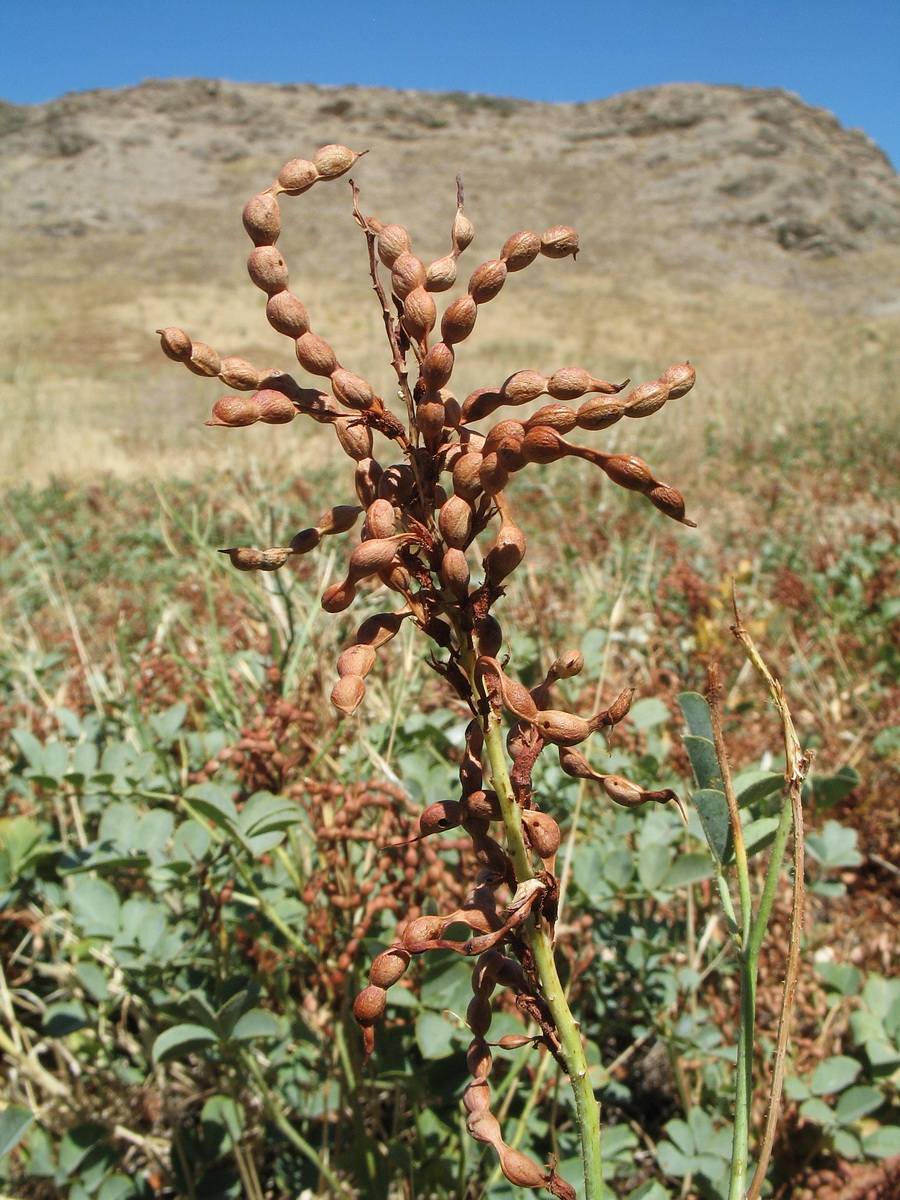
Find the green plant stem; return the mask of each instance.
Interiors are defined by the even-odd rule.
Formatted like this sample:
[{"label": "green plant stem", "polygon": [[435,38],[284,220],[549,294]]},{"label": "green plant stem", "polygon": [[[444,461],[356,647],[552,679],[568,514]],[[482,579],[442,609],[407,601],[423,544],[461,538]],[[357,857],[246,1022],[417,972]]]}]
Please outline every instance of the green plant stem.
[{"label": "green plant stem", "polygon": [[[543,997],[554,1019],[563,1058],[573,1087],[585,1182],[584,1200],[600,1200],[602,1193],[600,1130],[600,1112],[590,1079],[580,1032],[569,1008],[555,962],[551,940],[545,928],[531,916],[523,928],[534,958]],[[507,767],[500,722],[491,714],[484,721],[484,738],[494,789],[498,795],[507,835],[507,846],[519,884],[535,876],[524,841],[520,809],[515,799]],[[474,685],[474,670],[470,675]]]},{"label": "green plant stem", "polygon": [[241,1055],[242,1060],[259,1088],[259,1096],[268,1116],[284,1135],[315,1167],[332,1188],[335,1196],[350,1196],[349,1188],[336,1174],[315,1149],[290,1123],[273,1098],[258,1063],[250,1052]]}]

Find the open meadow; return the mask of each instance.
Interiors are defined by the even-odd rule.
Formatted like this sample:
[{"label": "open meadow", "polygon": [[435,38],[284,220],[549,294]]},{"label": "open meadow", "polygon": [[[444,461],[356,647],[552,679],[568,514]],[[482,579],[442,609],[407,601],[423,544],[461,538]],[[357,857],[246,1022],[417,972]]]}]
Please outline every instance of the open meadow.
[{"label": "open meadow", "polygon": [[[637,454],[685,497],[691,529],[578,458],[523,468],[505,490],[528,551],[497,605],[511,674],[533,689],[561,651],[581,649],[585,670],[560,684],[560,703],[585,714],[634,687],[631,716],[582,747],[595,769],[689,798],[699,785],[679,695],[706,692],[710,663],[718,663],[725,737],[745,812],[753,887],[763,888],[785,754],[777,713],[733,634],[732,601],[786,695],[810,770],[804,789],[808,889],[783,1111],[765,1193],[781,1200],[888,1200],[900,1190],[900,981],[896,977],[900,880],[900,182],[865,139],[783,93],[683,87],[558,108],[485,98],[170,81],[0,113],[0,414],[0,790],[0,1192],[17,1197],[360,1197],[510,1200],[518,1194],[483,1143],[467,1136],[463,1110],[472,966],[448,950],[420,955],[392,991],[367,1064],[352,1007],[372,963],[413,920],[464,904],[473,846],[456,828],[416,842],[422,807],[458,793],[470,711],[427,661],[409,620],[378,656],[360,708],[342,720],[329,701],[339,656],[362,621],[399,601],[369,580],[347,610],[323,612],[321,596],[343,578],[357,534],[331,538],[273,573],[234,571],[223,547],[284,547],[332,506],[357,504],[352,470],[326,423],[220,428],[203,425],[226,386],[165,359],[153,330],[177,325],[226,354],[294,372],[292,345],[265,324],[263,298],[246,277],[242,203],[269,184],[283,161],[333,140],[370,151],[351,170],[365,212],[405,224],[424,263],[447,253],[459,169],[476,240],[438,311],[513,231],[571,223],[582,237],[577,261],[539,259],[480,310],[472,340],[458,345],[451,388],[460,400],[525,368],[547,375],[574,363],[605,379],[640,384],[689,359],[698,383],[654,414],[569,438],[612,455]],[[606,1122],[603,1171],[612,1194],[634,1200],[727,1196],[740,975],[698,815],[684,826],[670,804],[618,809],[548,758],[537,765],[534,788],[562,831],[557,958]],[[283,201],[283,252],[316,331],[403,416],[361,231],[352,224],[350,190],[342,180]],[[574,1107],[552,1055],[510,1044],[494,1048],[493,1105],[508,1141],[578,1179]],[[758,978],[753,1124],[762,1128],[790,933],[789,874],[776,894]],[[495,1005],[491,1039],[534,1031],[507,993]],[[494,536],[487,530],[469,553],[475,576]],[[403,458],[384,438],[384,466]],[[550,397],[511,413],[524,421]]]}]

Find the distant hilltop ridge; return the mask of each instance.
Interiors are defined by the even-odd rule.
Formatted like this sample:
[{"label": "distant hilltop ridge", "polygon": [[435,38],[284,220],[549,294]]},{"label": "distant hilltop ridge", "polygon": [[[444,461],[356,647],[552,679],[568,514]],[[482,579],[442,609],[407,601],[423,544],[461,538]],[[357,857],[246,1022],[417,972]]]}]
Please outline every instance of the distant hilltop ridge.
[{"label": "distant hilltop ridge", "polygon": [[0,101],[0,233],[64,238],[98,231],[143,232],[171,219],[172,207],[223,196],[223,179],[246,189],[246,180],[331,140],[390,153],[370,154],[365,166],[387,197],[396,192],[397,213],[420,182],[463,165],[476,190],[499,178],[527,186],[549,209],[562,200],[582,233],[609,237],[613,221],[620,234],[659,239],[717,237],[767,240],[793,255],[828,257],[900,242],[900,178],[880,148],[861,131],[844,128],[835,117],[783,90],[692,84],[655,86],[584,104],[554,104],[459,93],[436,94],[350,86],[238,84],[202,79],[151,80],[134,87],[69,94],[42,105],[20,106]]}]

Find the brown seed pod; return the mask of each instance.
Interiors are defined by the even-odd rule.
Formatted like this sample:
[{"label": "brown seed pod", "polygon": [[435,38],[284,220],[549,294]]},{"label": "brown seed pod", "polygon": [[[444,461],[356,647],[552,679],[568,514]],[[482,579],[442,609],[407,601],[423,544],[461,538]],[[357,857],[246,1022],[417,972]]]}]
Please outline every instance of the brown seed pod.
[{"label": "brown seed pod", "polygon": [[421,814],[419,818],[419,828],[421,836],[428,836],[435,833],[442,832],[458,827],[461,823],[465,814],[461,802],[449,800],[436,802],[428,806]]},{"label": "brown seed pod", "polygon": [[448,388],[444,387],[439,390],[444,407],[444,421],[446,429],[457,429],[461,421],[461,407],[457,398]]},{"label": "brown seed pod", "polygon": [[541,254],[549,258],[560,259],[570,255],[575,259],[579,249],[579,241],[577,232],[569,227],[561,226],[555,226],[545,232],[541,239]]},{"label": "brown seed pod", "polygon": [[403,300],[416,288],[424,287],[426,276],[425,268],[421,260],[410,252],[406,251],[398,255],[391,267],[391,286],[394,293],[399,299]]},{"label": "brown seed pod", "polygon": [[389,501],[383,498],[377,498],[368,508],[366,512],[366,530],[369,538],[385,538],[394,534],[396,527],[396,515],[394,507]]},{"label": "brown seed pod", "polygon": [[424,915],[410,922],[405,928],[401,938],[403,946],[410,946],[423,942],[434,941],[441,937],[444,923],[442,917],[430,915]]},{"label": "brown seed pod", "polygon": [[166,327],[155,331],[160,335],[161,347],[166,356],[174,361],[186,362],[191,358],[192,344],[185,331],[177,327]]},{"label": "brown seed pod", "polygon": [[460,495],[452,495],[440,509],[438,522],[441,535],[448,546],[464,549],[471,537],[472,529],[473,511],[469,502]]},{"label": "brown seed pod", "polygon": [[[467,1068],[474,1081],[487,1079],[491,1071],[493,1058],[490,1048],[483,1037],[477,1036],[471,1042],[467,1052]],[[474,1108],[469,1111],[479,1111]]]},{"label": "brown seed pod", "polygon": [[499,453],[502,461],[507,466],[505,454],[509,452],[518,452],[525,434],[524,427],[522,423],[513,419],[507,419],[497,423],[489,430],[482,448],[482,454]]},{"label": "brown seed pod", "polygon": [[454,491],[457,496],[468,501],[474,501],[482,490],[479,476],[483,455],[479,452],[467,452],[458,458],[453,468],[452,477]]},{"label": "brown seed pod", "polygon": [[457,276],[457,265],[455,256],[451,254],[431,262],[426,268],[425,288],[430,292],[437,293],[446,291],[455,284]]},{"label": "brown seed pod", "polygon": [[[481,1114],[490,1115],[491,1090],[486,1078],[475,1078],[468,1083],[463,1092],[463,1104],[470,1115],[468,1119],[473,1120]],[[473,1013],[475,1028],[483,1024],[483,1020],[479,1020],[480,1012]],[[485,1043],[483,1037],[477,1037],[472,1042]]]},{"label": "brown seed pod", "polygon": [[358,505],[338,505],[324,511],[320,516],[317,522],[317,530],[322,536],[340,534],[348,531],[353,528],[362,510]]},{"label": "brown seed pod", "polygon": [[281,290],[270,296],[266,306],[266,316],[271,326],[278,332],[295,339],[309,331],[309,315],[305,305],[293,294],[287,290]]},{"label": "brown seed pod", "polygon": [[360,423],[357,417],[343,416],[335,419],[332,423],[339,442],[343,450],[350,458],[361,461],[370,457],[373,449],[373,437],[371,428]]},{"label": "brown seed pod", "polygon": [[283,566],[290,556],[291,552],[289,547],[277,547],[264,550],[258,550],[250,548],[230,548],[219,551],[228,555],[233,566],[242,571],[258,570],[267,571],[276,570]]},{"label": "brown seed pod", "polygon": [[316,528],[311,527],[300,531],[291,539],[290,545],[290,549],[293,554],[301,555],[310,552],[317,547],[321,539],[321,532]]},{"label": "brown seed pod", "polygon": [[561,710],[541,710],[534,720],[534,724],[543,739],[553,744],[567,746],[575,745],[586,740],[594,730],[593,723],[589,720]]},{"label": "brown seed pod", "polygon": [[367,508],[379,495],[379,485],[382,474],[382,469],[379,463],[372,457],[365,457],[357,461],[354,476],[354,484],[357,495],[363,507]]},{"label": "brown seed pod", "polygon": [[[431,453],[435,452],[440,441],[443,428],[444,407],[436,393],[430,393],[426,392],[416,407],[415,414],[415,424],[426,446]],[[434,501],[437,506],[443,501],[439,500],[436,490]]]},{"label": "brown seed pod", "polygon": [[434,327],[437,317],[434,299],[426,290],[423,285],[409,292],[403,303],[402,325],[408,336],[418,342],[424,342],[428,335]]},{"label": "brown seed pod", "polygon": [[528,231],[523,231],[511,235],[504,244],[499,257],[506,264],[508,271],[519,271],[531,264],[537,257],[541,250],[541,240],[538,234]]},{"label": "brown seed pod", "polygon": [[251,251],[247,261],[247,270],[253,283],[270,296],[286,290],[288,286],[288,269],[282,254],[274,245],[261,245]]},{"label": "brown seed pod", "polygon": [[455,215],[451,231],[451,237],[454,251],[457,255],[466,249],[472,242],[474,235],[474,227],[469,219],[459,207]]},{"label": "brown seed pod", "polygon": [[427,389],[437,391],[445,387],[451,376],[454,364],[454,352],[451,346],[444,342],[438,342],[429,349],[422,362],[420,370],[422,379]]},{"label": "brown seed pod", "polygon": [[696,373],[690,363],[685,362],[671,366],[660,376],[659,383],[666,388],[670,399],[677,399],[686,394],[693,386],[696,380]]},{"label": "brown seed pod", "polygon": [[604,775],[593,770],[585,757],[573,747],[568,747],[560,745],[558,749],[559,760],[562,770],[571,777],[575,778],[602,782]]},{"label": "brown seed pod", "polygon": [[[408,232],[405,228],[398,224],[382,225],[377,231],[377,251],[380,259],[386,267],[391,268],[399,256],[410,251],[411,244]],[[374,226],[374,222],[369,223]]]},{"label": "brown seed pod", "polygon": [[204,424],[211,426],[242,427],[256,423],[260,418],[260,411],[254,397],[235,395],[229,395],[220,398],[213,406],[211,419]]},{"label": "brown seed pod", "polygon": [[408,613],[380,613],[372,616],[363,621],[356,632],[356,643],[370,645],[376,649],[384,644],[396,635]]},{"label": "brown seed pod", "polygon": [[443,584],[458,601],[465,601],[469,594],[470,571],[468,562],[464,550],[450,546],[444,550],[440,568],[440,574]]},{"label": "brown seed pod", "polygon": [[504,401],[499,391],[494,389],[477,389],[466,397],[461,408],[461,422],[464,424],[477,422],[487,417],[503,405]]},{"label": "brown seed pod", "polygon": [[362,677],[354,674],[348,674],[341,677],[332,688],[330,698],[332,705],[345,716],[351,716],[359,706],[365,694],[366,686]]},{"label": "brown seed pod", "polygon": [[545,392],[547,388],[547,380],[542,374],[533,370],[522,370],[508,377],[501,386],[500,393],[504,404],[516,405],[532,401]]},{"label": "brown seed pod", "polygon": [[593,431],[605,429],[619,421],[624,414],[624,400],[603,395],[589,397],[576,411],[576,421],[579,428]]},{"label": "brown seed pod", "polygon": [[371,984],[356,996],[353,1006],[353,1014],[358,1023],[362,1026],[372,1026],[383,1016],[386,1006],[386,992],[384,988]]},{"label": "brown seed pod", "polygon": [[475,629],[480,654],[489,657],[496,657],[503,645],[503,637],[502,628],[496,618],[488,614],[476,622]]},{"label": "brown seed pod", "polygon": [[494,497],[506,487],[509,477],[509,472],[500,460],[498,454],[494,452],[483,456],[479,476],[479,480],[484,493]]},{"label": "brown seed pod", "polygon": [[276,184],[283,191],[290,195],[299,195],[306,191],[316,182],[318,175],[314,164],[308,160],[302,159],[293,159],[286,163],[278,173]]},{"label": "brown seed pod", "polygon": [[695,527],[696,523],[686,518],[685,513],[685,501],[678,491],[668,484],[660,483],[646,493],[651,502],[667,516],[688,526]]},{"label": "brown seed pod", "polygon": [[385,538],[374,539],[361,543],[352,552],[348,566],[347,582],[355,585],[359,581],[389,568],[396,554],[401,547],[415,541],[414,534],[402,533]]},{"label": "brown seed pod", "polygon": [[[466,1021],[474,1037],[482,1040],[490,1027],[492,1014],[489,1000],[476,993],[469,1002],[466,1015]],[[479,1095],[476,1089],[468,1088],[466,1094],[466,1106],[469,1107],[470,1101]]]},{"label": "brown seed pod", "polygon": [[193,342],[190,356],[185,365],[195,374],[206,377],[213,377],[219,374],[221,363],[219,355],[211,346],[201,342]]},{"label": "brown seed pod", "polygon": [[253,391],[259,387],[260,373],[251,363],[242,358],[230,356],[221,359],[219,376],[227,386],[240,390]]},{"label": "brown seed pod", "polygon": [[542,425],[552,429],[561,434],[569,433],[576,425],[577,421],[575,412],[566,405],[557,403],[546,405],[533,414],[523,425],[526,433],[531,429]]},{"label": "brown seed pod", "polygon": [[298,361],[303,368],[312,374],[330,377],[339,366],[334,350],[327,342],[310,331],[308,331],[295,340],[295,350]]},{"label": "brown seed pod", "polygon": [[331,180],[339,177],[348,171],[362,155],[354,152],[339,144],[329,144],[322,147],[314,154],[312,162],[320,180]]},{"label": "brown seed pod", "polygon": [[536,810],[525,810],[522,814],[522,820],[528,835],[531,846],[541,860],[551,860],[558,851],[561,839],[559,827],[555,820],[547,814]]},{"label": "brown seed pod", "polygon": [[416,485],[415,473],[408,463],[394,464],[386,469],[380,477],[377,493],[378,497],[389,500],[394,506],[402,508],[410,498]]},{"label": "brown seed pod", "polygon": [[666,402],[668,398],[668,389],[659,381],[653,381],[639,385],[632,389],[624,398],[624,416],[637,418],[649,415],[661,408]]},{"label": "brown seed pod", "polygon": [[497,295],[504,285],[507,274],[507,265],[499,259],[488,261],[480,265],[471,276],[468,285],[468,292],[477,305],[487,303]]},{"label": "brown seed pod", "polygon": [[478,660],[482,672],[488,679],[496,679],[502,705],[507,711],[520,718],[531,721],[537,717],[538,710],[528,689],[518,681],[505,674],[496,659],[483,657]]},{"label": "brown seed pod", "polygon": [[485,559],[485,573],[495,588],[513,573],[523,559],[527,544],[522,531],[512,519],[504,514],[496,541],[487,553]]},{"label": "brown seed pod", "polygon": [[585,369],[577,367],[566,367],[558,370],[547,380],[546,390],[554,398],[558,400],[573,400],[583,395],[591,389],[592,377]]},{"label": "brown seed pod", "polygon": [[274,245],[281,231],[281,220],[277,197],[269,191],[253,197],[245,205],[242,216],[244,227],[256,246]]},{"label": "brown seed pod", "polygon": [[364,411],[378,407],[372,386],[365,379],[342,367],[338,367],[330,374],[330,381],[335,398],[341,403],[358,411]]},{"label": "brown seed pod", "polygon": [[496,1146],[503,1144],[499,1123],[489,1110],[472,1112],[467,1119],[467,1129],[471,1136],[477,1140]]},{"label": "brown seed pod", "polygon": [[519,1150],[502,1142],[495,1147],[499,1156],[501,1169],[506,1178],[515,1186],[526,1188],[546,1187],[551,1179],[546,1172],[533,1160]]},{"label": "brown seed pod", "polygon": [[267,424],[279,424],[291,422],[297,416],[297,410],[292,401],[282,392],[270,389],[265,389],[258,392],[252,397],[258,407],[260,415],[260,421]]},{"label": "brown seed pod", "polygon": [[645,461],[635,455],[603,455],[598,457],[599,464],[613,482],[627,489],[646,493],[658,485]]},{"label": "brown seed pod", "polygon": [[554,680],[570,678],[580,673],[584,666],[584,655],[579,649],[565,651],[552,663],[547,676]]},{"label": "brown seed pod", "polygon": [[471,333],[475,326],[477,314],[477,304],[469,294],[452,302],[444,312],[441,322],[441,336],[443,341],[450,345],[454,345],[466,339]]},{"label": "brown seed pod", "polygon": [[361,644],[355,644],[348,647],[339,655],[336,666],[339,677],[353,675],[363,678],[370,672],[376,660],[376,651],[371,645]]},{"label": "brown seed pod", "polygon": [[409,952],[400,947],[392,947],[377,956],[372,962],[369,972],[370,984],[381,988],[387,989],[397,983],[406,971],[411,960]]},{"label": "brown seed pod", "polygon": [[566,456],[569,452],[568,446],[555,430],[547,426],[540,425],[527,430],[522,443],[521,452],[526,462],[532,462],[544,464],[554,462]]},{"label": "brown seed pod", "polygon": [[498,794],[492,789],[485,790],[480,788],[468,794],[462,802],[466,817],[482,820],[492,821],[503,819]]},{"label": "brown seed pod", "polygon": [[325,612],[336,613],[346,610],[352,603],[356,594],[355,587],[346,580],[327,587],[321,596],[321,606]]}]

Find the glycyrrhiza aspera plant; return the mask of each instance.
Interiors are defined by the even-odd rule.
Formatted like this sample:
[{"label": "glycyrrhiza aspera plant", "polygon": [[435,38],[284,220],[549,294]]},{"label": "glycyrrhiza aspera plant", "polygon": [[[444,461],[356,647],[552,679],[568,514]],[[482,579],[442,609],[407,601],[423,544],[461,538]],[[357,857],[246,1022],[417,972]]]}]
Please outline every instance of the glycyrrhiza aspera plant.
[{"label": "glycyrrhiza aspera plant", "polygon": [[[423,633],[430,649],[428,663],[448,683],[471,715],[459,770],[459,797],[430,804],[419,819],[421,837],[461,827],[471,839],[471,887],[460,909],[413,919],[370,965],[369,982],[352,1004],[369,1057],[390,988],[402,978],[414,956],[447,949],[473,959],[468,1083],[463,1094],[469,1134],[495,1148],[504,1175],[514,1184],[572,1198],[577,1194],[553,1166],[539,1164],[506,1142],[491,1105],[492,1050],[488,1039],[495,989],[508,989],[535,1032],[500,1039],[503,1048],[542,1047],[569,1077],[574,1093],[587,1199],[597,1200],[602,1190],[599,1115],[579,1029],[569,1008],[553,954],[559,887],[554,870],[561,832],[533,789],[532,772],[541,753],[554,751],[565,774],[594,783],[615,804],[682,803],[672,790],[648,791],[620,775],[596,772],[578,747],[595,732],[611,729],[628,714],[631,688],[589,717],[554,707],[554,684],[581,671],[583,656],[575,649],[562,652],[531,690],[507,672],[506,634],[494,611],[527,551],[507,493],[516,476],[571,457],[585,459],[621,487],[642,494],[666,517],[689,526],[682,496],[636,455],[611,453],[568,440],[566,434],[603,431],[622,419],[646,418],[693,388],[695,371],[687,362],[669,366],[658,379],[631,388],[595,377],[582,366],[563,366],[548,376],[527,368],[458,399],[449,388],[458,350],[474,331],[480,307],[496,299],[509,278],[538,260],[576,258],[579,236],[566,226],[512,233],[495,257],[475,267],[464,293],[438,314],[435,297],[455,286],[459,259],[474,239],[459,180],[449,253],[427,265],[414,254],[407,229],[364,214],[358,189],[351,182],[353,214],[367,241],[370,276],[380,305],[404,418],[394,415],[372,384],[340,363],[334,349],[312,330],[306,306],[288,287],[288,268],[276,244],[281,230],[280,196],[295,196],[347,173],[360,156],[343,146],[329,145],[284,165],[273,184],[245,204],[242,221],[254,244],[247,263],[251,280],[267,295],[266,316],[272,327],[291,341],[303,371],[327,380],[331,391],[303,386],[287,372],[258,369],[242,358],[224,357],[177,327],[160,330],[164,353],[199,375],[220,378],[233,392],[216,400],[208,425],[231,427],[309,419],[332,428],[352,464],[358,504],[333,507],[284,546],[225,550],[238,570],[274,571],[316,548],[323,537],[349,533],[362,520],[358,543],[349,551],[345,577],[324,590],[320,603],[329,614],[348,610],[361,587],[372,583],[395,596],[393,607],[364,620],[338,661],[331,702],[346,717],[360,706],[378,653],[407,622]],[[544,397],[549,401],[527,417],[508,414]],[[465,940],[450,940],[447,931],[462,924],[472,932]]]}]

